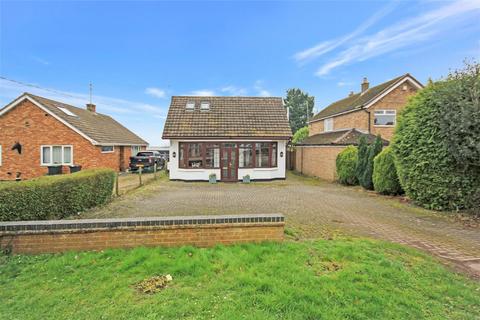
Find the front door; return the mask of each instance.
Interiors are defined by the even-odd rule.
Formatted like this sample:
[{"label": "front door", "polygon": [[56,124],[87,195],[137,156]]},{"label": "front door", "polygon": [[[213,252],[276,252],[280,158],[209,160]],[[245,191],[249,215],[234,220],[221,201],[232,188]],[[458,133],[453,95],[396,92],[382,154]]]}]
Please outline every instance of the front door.
[{"label": "front door", "polygon": [[238,181],[238,168],[237,163],[238,153],[237,144],[233,143],[223,143],[221,150],[221,181],[228,182]]}]

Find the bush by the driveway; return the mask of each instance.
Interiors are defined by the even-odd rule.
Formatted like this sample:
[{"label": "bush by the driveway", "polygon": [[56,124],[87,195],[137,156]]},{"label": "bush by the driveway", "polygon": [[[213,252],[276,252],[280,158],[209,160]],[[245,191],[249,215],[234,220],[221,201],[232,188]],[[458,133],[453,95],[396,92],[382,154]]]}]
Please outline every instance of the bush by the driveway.
[{"label": "bush by the driveway", "polygon": [[336,161],[336,169],[338,180],[341,183],[347,185],[354,185],[358,184],[358,180],[356,176],[356,169],[358,158],[358,148],[354,146],[349,146],[338,154]]},{"label": "bush by the driveway", "polygon": [[93,169],[66,175],[51,176],[47,176],[32,180],[12,183],[8,183],[0,185],[0,221],[59,219],[105,203],[111,198],[115,179],[115,174],[113,170],[107,169]]},{"label": "bush by the driveway", "polygon": [[477,207],[480,202],[480,161],[478,157],[480,153],[479,141],[480,127],[480,67],[477,65],[451,75],[447,79],[430,84],[413,98],[405,108],[399,119],[392,146],[396,159],[399,178],[402,186],[408,196],[419,204],[429,209],[444,210],[454,210]]},{"label": "bush by the driveway", "polygon": [[383,143],[381,137],[377,136],[374,143],[368,146],[367,153],[363,156],[365,157],[364,164],[364,168],[362,176],[358,177],[360,184],[365,188],[369,190],[374,190],[373,183],[373,176],[374,158],[381,152],[383,147]]},{"label": "bush by the driveway", "polygon": [[387,194],[394,195],[402,193],[402,189],[398,177],[394,161],[394,156],[391,147],[387,147],[379,154],[374,158],[373,181],[374,186],[374,190],[382,194]]}]

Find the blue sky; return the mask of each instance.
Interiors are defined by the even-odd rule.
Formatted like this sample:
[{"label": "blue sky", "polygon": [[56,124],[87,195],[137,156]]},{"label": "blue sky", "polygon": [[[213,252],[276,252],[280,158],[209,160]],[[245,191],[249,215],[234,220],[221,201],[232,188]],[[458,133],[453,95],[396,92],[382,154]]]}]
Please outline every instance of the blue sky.
[{"label": "blue sky", "polygon": [[381,1],[273,2],[240,1],[196,2],[124,1],[0,2],[0,77],[38,86],[31,87],[0,78],[0,102],[2,106],[26,91],[83,107],[88,100],[88,83],[93,82],[93,99],[98,111],[111,115],[154,145],[165,144],[160,138],[171,95],[264,95],[283,96],[288,88],[299,87],[315,97],[317,110],[359,88],[361,80],[366,75],[373,85],[408,72],[423,82],[446,75],[450,69],[461,67],[464,58],[480,58],[480,0],[472,1],[405,1],[385,2]]}]

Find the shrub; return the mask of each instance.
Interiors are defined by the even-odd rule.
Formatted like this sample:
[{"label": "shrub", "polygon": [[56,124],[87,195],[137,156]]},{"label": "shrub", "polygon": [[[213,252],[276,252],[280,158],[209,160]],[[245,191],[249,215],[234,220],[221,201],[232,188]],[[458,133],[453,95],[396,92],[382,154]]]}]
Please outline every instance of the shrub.
[{"label": "shrub", "polygon": [[[407,195],[417,203],[429,209],[444,210],[455,210],[478,207],[480,200],[480,174],[478,138],[480,123],[480,69],[477,64],[477,68],[464,70],[451,75],[447,79],[430,84],[422,90],[411,100],[402,113],[399,119],[392,145],[400,182]],[[445,124],[451,121],[451,125]]]},{"label": "shrub", "polygon": [[306,138],[307,138],[309,134],[309,130],[308,126],[304,126],[306,127],[301,128],[295,132],[294,136],[293,134],[292,143],[295,144],[299,143],[302,141]]},{"label": "shrub", "polygon": [[358,180],[356,176],[356,168],[358,160],[358,148],[354,146],[349,146],[338,154],[336,161],[336,168],[338,180],[341,183],[347,185],[354,185],[358,184]]},{"label": "shrub", "polygon": [[373,180],[372,180],[374,164],[374,158],[381,152],[383,147],[383,143],[381,137],[377,136],[374,143],[368,147],[366,155],[366,160],[364,169],[363,174],[359,179],[360,184],[365,188],[369,190],[374,190],[373,184]]},{"label": "shrub", "polygon": [[391,147],[387,147],[374,158],[373,180],[374,190],[382,194],[387,194],[394,195],[402,193],[402,189],[399,181],[394,161],[394,156]]},{"label": "shrub", "polygon": [[51,176],[47,176],[27,181],[23,181],[12,183],[5,183],[0,184],[0,221],[21,220],[31,220],[60,219],[107,202],[111,198],[115,179],[115,172],[109,169],[93,169],[66,175]]},{"label": "shrub", "polygon": [[356,169],[356,174],[357,180],[361,183],[360,181],[364,175],[366,168],[368,160],[368,145],[367,140],[365,136],[361,136],[359,141],[358,152],[358,159]]}]

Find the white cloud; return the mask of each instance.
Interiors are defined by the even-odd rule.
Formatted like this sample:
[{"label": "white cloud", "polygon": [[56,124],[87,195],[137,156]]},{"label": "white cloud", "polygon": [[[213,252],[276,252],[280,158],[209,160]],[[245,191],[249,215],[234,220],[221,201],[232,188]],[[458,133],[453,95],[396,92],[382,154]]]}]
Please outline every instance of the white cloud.
[{"label": "white cloud", "polygon": [[145,93],[158,98],[165,98],[166,96],[166,91],[162,89],[153,87],[150,87],[145,89]]},{"label": "white cloud", "polygon": [[332,70],[340,66],[354,62],[366,60],[376,56],[390,52],[425,41],[445,30],[452,30],[458,24],[465,21],[466,18],[474,18],[479,15],[464,16],[480,10],[480,1],[475,1],[457,1],[422,14],[415,17],[392,25],[371,35],[365,36],[353,42],[351,46],[347,48],[338,54],[332,59],[323,65],[317,70],[316,75],[323,76],[327,74]]},{"label": "white cloud", "polygon": [[[89,102],[89,94],[69,92],[45,88],[41,88],[38,86],[30,86],[0,78],[0,100],[3,104],[7,104],[19,96],[26,91],[30,93],[48,98],[69,104],[82,108]],[[93,94],[93,103],[95,103],[99,112],[108,114],[113,113],[130,116],[147,113],[155,117],[165,118],[166,112],[166,108],[164,108],[139,102],[104,96]]]},{"label": "white cloud", "polygon": [[216,95],[214,90],[210,90],[204,89],[202,90],[196,90],[192,91],[187,95],[196,96],[214,96]]},{"label": "white cloud", "polygon": [[229,94],[227,95],[238,96],[244,96],[247,94],[247,90],[244,88],[242,88],[230,85],[231,86],[226,86],[220,89],[220,91]]},{"label": "white cloud", "polygon": [[339,38],[322,42],[312,47],[296,53],[293,58],[299,62],[305,62],[311,60],[331,51],[339,47],[350,40],[353,39],[365,31],[374,24],[382,18],[388,14],[396,7],[398,2],[391,2],[388,4],[379,11],[369,18],[364,22],[356,29],[354,31]]},{"label": "white cloud", "polygon": [[254,90],[256,91],[258,96],[265,97],[272,96],[271,92],[264,88],[263,84],[265,83],[261,80],[257,80],[254,85]]},{"label": "white cloud", "polygon": [[338,81],[340,82],[337,82],[337,86],[340,87],[349,86],[353,85],[353,82],[342,81]]},{"label": "white cloud", "polygon": [[31,58],[38,63],[39,63],[43,65],[50,65],[50,62],[44,59],[37,56],[32,56]]}]

